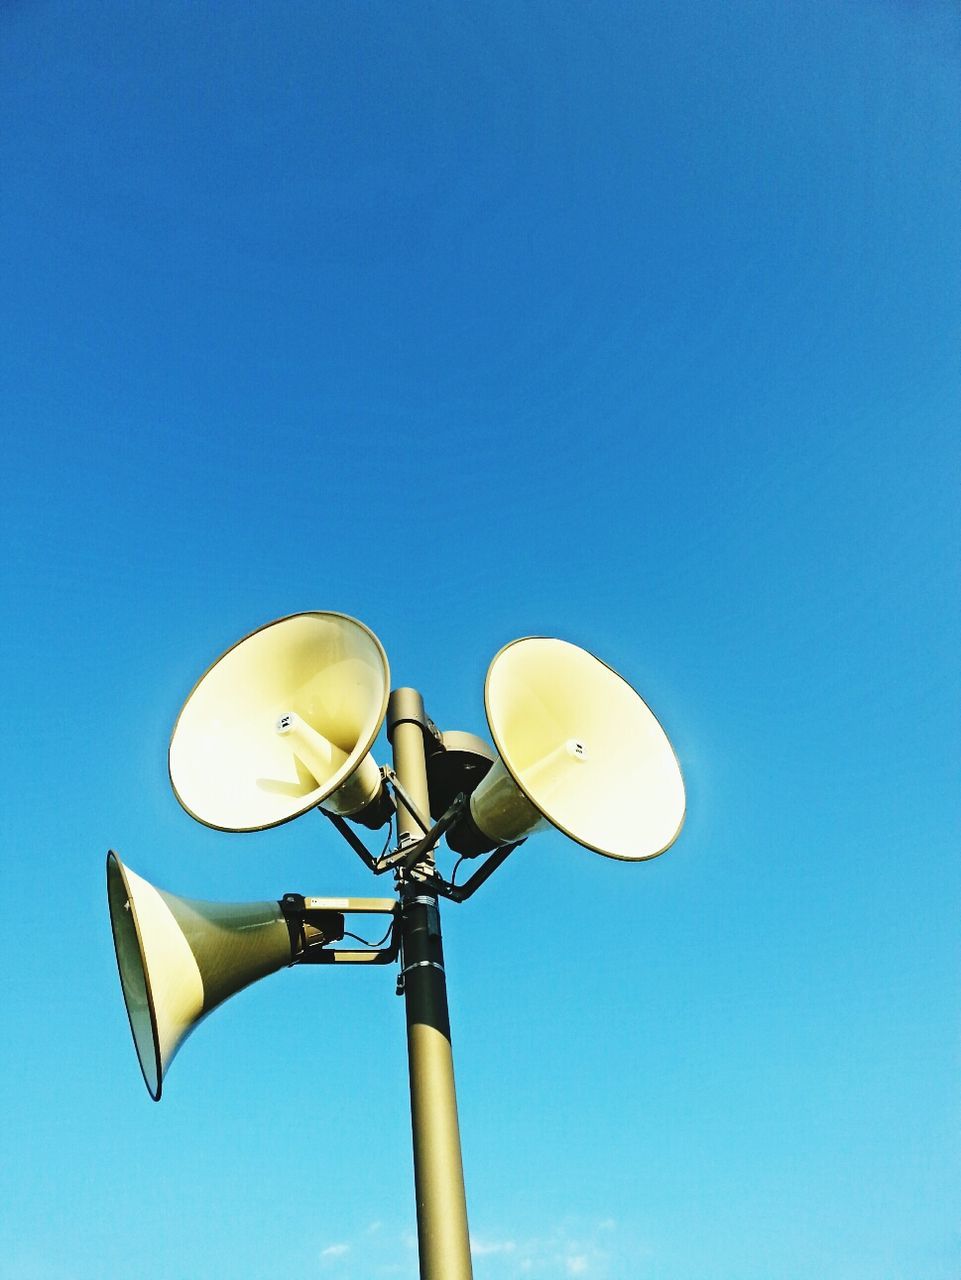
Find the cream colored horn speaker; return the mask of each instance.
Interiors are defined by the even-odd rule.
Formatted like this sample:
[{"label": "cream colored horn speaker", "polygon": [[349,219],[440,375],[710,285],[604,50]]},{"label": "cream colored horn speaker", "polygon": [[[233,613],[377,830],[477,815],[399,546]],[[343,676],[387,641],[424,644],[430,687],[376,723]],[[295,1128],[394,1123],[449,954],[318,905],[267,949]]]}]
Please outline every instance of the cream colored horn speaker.
[{"label": "cream colored horn speaker", "polygon": [[169,751],[169,770],[174,792],[186,811],[207,826],[228,831],[254,831],[281,824],[317,806],[372,827],[382,826],[391,813],[391,803],[370,749],[384,721],[390,685],[388,661],[379,640],[363,623],[335,612],[306,612],[285,617],[260,628],[229,649],[203,675],[187,699],[174,728]]},{"label": "cream colored horn speaker", "polygon": [[209,1011],[245,986],[291,963],[293,950],[288,924],[278,901],[226,904],[191,900],[160,890],[124,866],[112,850],[107,857],[108,902],[120,979],[134,1042],[147,1088],[154,1100],[159,1100],[166,1071],[184,1039]]},{"label": "cream colored horn speaker", "polygon": [[550,824],[587,848],[616,859],[637,860],[651,858],[666,850],[679,835],[685,812],[685,790],[679,764],[665,732],[645,702],[621,676],[585,650],[559,639],[532,637],[515,640],[500,651],[490,665],[485,686],[486,714],[499,758],[471,795],[469,816],[448,833],[448,843],[457,852],[470,855],[523,839]]}]

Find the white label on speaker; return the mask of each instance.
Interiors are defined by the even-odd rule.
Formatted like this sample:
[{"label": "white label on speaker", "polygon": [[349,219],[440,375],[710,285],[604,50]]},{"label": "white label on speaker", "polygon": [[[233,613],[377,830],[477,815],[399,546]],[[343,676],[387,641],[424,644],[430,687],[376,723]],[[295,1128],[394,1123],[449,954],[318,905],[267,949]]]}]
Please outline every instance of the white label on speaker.
[{"label": "white label on speaker", "polygon": [[305,902],[306,908],[316,910],[337,910],[342,911],[349,910],[350,900],[341,898],[326,898],[306,897]]}]

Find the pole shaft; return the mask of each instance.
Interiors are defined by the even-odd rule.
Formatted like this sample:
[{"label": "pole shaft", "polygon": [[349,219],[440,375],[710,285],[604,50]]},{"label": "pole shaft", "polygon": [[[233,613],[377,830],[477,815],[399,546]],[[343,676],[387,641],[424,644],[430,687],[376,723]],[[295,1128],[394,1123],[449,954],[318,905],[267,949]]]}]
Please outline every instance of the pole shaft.
[{"label": "pole shaft", "polygon": [[[472,1272],[455,1090],[440,920],[436,896],[422,891],[415,880],[406,882],[402,896],[402,957],[407,1026],[415,1186],[421,1280],[471,1280]],[[392,691],[388,712],[388,733],[392,744],[394,770],[412,800],[426,815],[429,811],[424,733],[426,722],[421,697],[412,689]],[[420,838],[421,832],[404,806],[398,803],[398,842]]]}]

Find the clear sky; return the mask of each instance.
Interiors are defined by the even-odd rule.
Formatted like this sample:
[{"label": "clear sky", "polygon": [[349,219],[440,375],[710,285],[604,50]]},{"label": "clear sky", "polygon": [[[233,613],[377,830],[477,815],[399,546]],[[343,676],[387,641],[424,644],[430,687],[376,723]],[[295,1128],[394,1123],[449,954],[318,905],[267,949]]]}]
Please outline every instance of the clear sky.
[{"label": "clear sky", "polygon": [[226,646],[267,620],[297,610],[336,609],[364,619],[386,646],[395,683],[417,685],[438,725],[484,733],[483,676],[493,653],[517,635],[556,634],[594,650],[641,690],[672,736],[688,782],[688,823],[673,850],[646,866],[612,863],[549,833],[528,842],[471,902],[444,913],[462,1137],[477,1280],[955,1280],[961,1272],[959,1145],[959,321],[961,314],[960,14],[948,0],[820,2],[201,4],[15,0],[0,7],[0,412],[3,422],[3,832],[0,1273],[14,1280],[415,1276],[404,1017],[390,970],[290,970],[263,981],[214,1013],[180,1051],[158,1107],[142,1087],[117,981],[102,879],[108,845],[148,880],[187,896],[236,900],[381,890],[319,816],[251,836],[212,833],[190,820],[168,789],[165,751],[176,714],[196,677]]}]

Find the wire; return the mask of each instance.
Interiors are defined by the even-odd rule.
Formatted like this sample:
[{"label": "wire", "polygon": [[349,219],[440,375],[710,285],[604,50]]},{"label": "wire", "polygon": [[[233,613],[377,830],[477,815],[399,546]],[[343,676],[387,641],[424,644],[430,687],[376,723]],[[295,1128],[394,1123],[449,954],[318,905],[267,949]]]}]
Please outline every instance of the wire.
[{"label": "wire", "polygon": [[449,879],[449,884],[453,887],[456,883],[457,872],[461,864],[465,860],[463,855],[459,856],[454,866]]},{"label": "wire", "polygon": [[371,948],[378,948],[382,946],[390,936],[394,927],[393,921],[387,931],[380,940],[374,942],[349,931],[345,930],[343,936],[351,938]]},{"label": "wire", "polygon": [[381,852],[376,861],[378,863],[383,859],[393,840],[394,814],[391,814],[388,823],[388,831],[386,840]]}]

